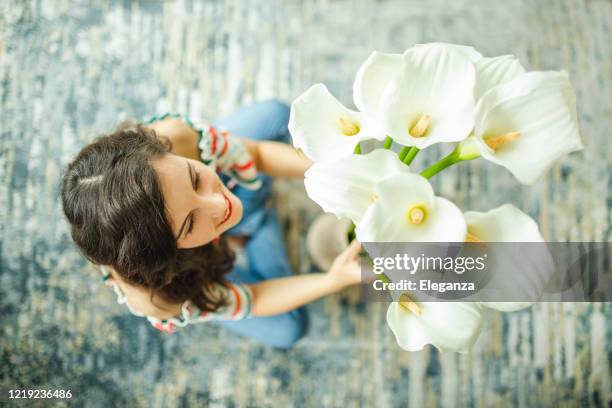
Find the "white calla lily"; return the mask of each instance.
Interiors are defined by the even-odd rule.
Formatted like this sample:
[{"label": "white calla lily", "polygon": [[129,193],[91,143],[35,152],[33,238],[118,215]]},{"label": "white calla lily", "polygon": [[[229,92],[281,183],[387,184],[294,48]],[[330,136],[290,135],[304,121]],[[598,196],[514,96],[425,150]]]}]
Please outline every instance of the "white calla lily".
[{"label": "white calla lily", "polygon": [[355,106],[362,112],[368,113],[369,115],[376,116],[378,112],[382,95],[387,86],[392,79],[399,74],[403,59],[402,54],[385,53],[374,51],[370,55],[362,65],[357,72],[353,86],[353,95]]},{"label": "white calla lily", "polygon": [[422,149],[436,143],[460,141],[467,137],[473,128],[475,72],[474,64],[466,55],[455,46],[441,43],[415,46],[404,53],[401,71],[387,86],[380,103],[380,118],[388,135],[395,141],[406,146],[415,146]]},{"label": "white calla lily", "polygon": [[375,200],[367,209],[356,227],[356,235],[360,242],[463,242],[467,232],[466,224],[462,213],[453,203],[446,199],[435,196],[433,189],[427,179],[418,174],[402,172],[398,172],[379,181],[375,186],[374,190]]},{"label": "white calla lily", "polygon": [[397,342],[400,347],[408,351],[416,351],[421,350],[430,343],[442,351],[452,351],[466,353],[475,342],[479,336],[482,323],[482,308],[478,303],[456,302],[423,302],[418,304],[422,313],[416,314],[410,311],[399,302],[392,302],[387,311],[387,323],[394,334]]},{"label": "white calla lily", "polygon": [[467,223],[468,233],[480,240],[486,242],[545,242],[539,230],[537,223],[530,217],[512,204],[505,204],[501,206],[486,212],[467,211],[464,215]]},{"label": "white calla lily", "polygon": [[566,72],[544,71],[546,72],[527,72],[510,81],[494,87],[485,92],[476,106],[474,134],[479,142],[480,153],[484,158],[507,168],[522,184],[532,184],[562,156],[569,153],[583,148],[578,129],[575,99],[575,95]]},{"label": "white calla lily", "polygon": [[494,87],[512,80],[525,73],[525,69],[513,55],[505,55],[503,56],[488,58],[482,58],[475,62],[476,74],[475,99],[478,100],[485,92]]},{"label": "white calla lily", "polygon": [[289,129],[293,139],[294,146],[301,149],[311,159],[318,162],[330,162],[342,157],[352,154],[355,147],[360,141],[375,138],[383,141],[385,136],[376,123],[360,112],[348,109],[333,96],[324,84],[319,83],[312,86],[294,101],[291,106],[289,125]]},{"label": "white calla lily", "polygon": [[475,49],[471,46],[440,42],[432,42],[434,43],[415,44],[412,48],[424,47],[428,47],[438,45],[446,47],[460,53],[470,60],[471,62],[475,63],[483,58],[482,54]]},{"label": "white calla lily", "polygon": [[387,53],[376,51],[372,52],[358,70],[355,79],[353,86],[353,94],[355,106],[362,112],[375,117],[379,114],[380,102],[386,88],[394,77],[398,76],[401,71],[404,55],[411,50],[422,47],[430,47],[434,45],[445,47],[460,53],[474,63],[482,59],[482,55],[472,47],[447,43],[428,43],[426,44],[417,44],[403,53]]},{"label": "white calla lily", "polygon": [[385,177],[403,172],[409,174],[409,168],[400,161],[394,152],[384,149],[377,149],[368,154],[362,155],[351,155],[330,163],[314,163],[305,173],[305,186],[308,196],[322,207],[324,211],[335,214],[339,218],[346,217],[357,223],[367,208],[373,201],[376,183]]},{"label": "white calla lily", "polygon": [[[506,204],[487,212],[481,212],[469,211],[464,214],[468,227],[468,232],[472,241],[496,242],[509,242],[518,244],[491,248],[489,252],[497,252],[497,256],[489,253],[489,269],[496,269],[497,273],[493,275],[492,287],[496,285],[504,290],[508,283],[504,278],[496,282],[496,278],[502,278],[499,273],[511,273],[514,284],[511,292],[516,296],[521,292],[525,298],[541,291],[554,269],[552,260],[544,245],[526,245],[521,243],[544,243],[545,241],[540,232],[537,223],[529,216],[511,204]],[[483,306],[506,312],[523,309],[533,304],[533,302],[481,302]]]}]

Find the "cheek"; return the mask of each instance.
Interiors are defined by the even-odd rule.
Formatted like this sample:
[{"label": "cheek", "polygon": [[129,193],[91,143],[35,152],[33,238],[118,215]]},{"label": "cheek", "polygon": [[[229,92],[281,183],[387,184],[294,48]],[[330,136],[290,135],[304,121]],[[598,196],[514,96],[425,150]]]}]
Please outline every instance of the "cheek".
[{"label": "cheek", "polygon": [[185,248],[183,249],[193,248],[204,245],[212,241],[218,234],[215,229],[213,225],[212,220],[203,220],[201,216],[200,219],[195,221],[197,225],[196,227],[198,232],[190,235],[177,246],[179,248]]},{"label": "cheek", "polygon": [[216,234],[216,230],[213,218],[207,217],[200,217],[200,223],[199,227],[201,232],[200,238],[208,240],[213,239]]}]

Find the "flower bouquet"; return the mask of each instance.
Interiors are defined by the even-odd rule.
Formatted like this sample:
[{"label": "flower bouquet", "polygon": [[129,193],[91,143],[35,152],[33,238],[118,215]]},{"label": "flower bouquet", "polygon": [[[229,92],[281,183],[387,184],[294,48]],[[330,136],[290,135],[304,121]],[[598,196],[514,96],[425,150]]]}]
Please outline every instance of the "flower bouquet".
[{"label": "flower bouquet", "polygon": [[[289,127],[295,146],[316,163],[304,174],[307,195],[326,211],[353,221],[355,237],[362,242],[544,242],[534,220],[514,206],[506,204],[487,212],[463,211],[447,199],[436,195],[428,179],[452,165],[481,157],[506,168],[523,184],[534,184],[561,156],[583,148],[578,129],[574,90],[565,71],[526,71],[514,56],[484,57],[472,47],[442,43],[417,44],[402,54],[373,52],[357,71],[353,86],[353,98],[358,111],[345,107],[320,83],[309,88],[292,103]],[[417,302],[405,293],[389,305],[387,321],[400,347],[412,351],[419,350],[429,343],[441,350],[467,352],[477,339],[481,327],[483,306],[509,312],[528,306],[530,302]],[[409,167],[419,151],[437,143],[457,143],[453,151],[436,163],[418,173]],[[360,142],[375,138],[378,148],[362,155]]]}]

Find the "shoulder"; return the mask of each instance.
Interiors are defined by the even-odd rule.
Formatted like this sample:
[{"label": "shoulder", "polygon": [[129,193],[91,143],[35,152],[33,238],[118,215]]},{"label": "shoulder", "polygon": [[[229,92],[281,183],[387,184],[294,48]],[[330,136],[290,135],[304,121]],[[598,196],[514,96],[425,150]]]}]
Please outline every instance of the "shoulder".
[{"label": "shoulder", "polygon": [[200,140],[200,135],[198,130],[181,118],[169,117],[156,121],[145,126],[152,129],[159,135],[167,137],[172,142],[172,152],[178,155],[196,160],[200,159],[200,153],[198,145]]}]

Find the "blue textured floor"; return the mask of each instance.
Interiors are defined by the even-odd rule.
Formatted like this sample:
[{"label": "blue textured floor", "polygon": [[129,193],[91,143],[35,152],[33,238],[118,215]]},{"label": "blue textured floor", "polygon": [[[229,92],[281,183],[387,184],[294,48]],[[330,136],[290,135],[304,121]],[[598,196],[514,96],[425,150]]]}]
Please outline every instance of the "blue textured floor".
[{"label": "blue textured floor", "polygon": [[[209,325],[198,325],[171,336],[153,330],[146,321],[129,315],[73,247],[61,213],[57,190],[61,169],[83,145],[127,117],[140,118],[169,109],[188,114],[203,112],[211,118],[228,113],[241,104],[274,96],[290,102],[314,82],[323,82],[345,103],[351,105],[351,85],[357,68],[373,49],[397,53],[417,42],[444,41],[471,44],[487,55],[516,54],[528,69],[566,69],[575,85],[585,150],[564,160],[533,188],[522,188],[504,169],[476,161],[451,170],[435,181],[436,190],[465,209],[486,210],[510,201],[534,217],[548,240],[611,240],[612,96],[612,2],[591,0],[420,1],[142,1],[0,1],[0,386],[38,386],[73,389],[75,406],[279,406],[381,407],[404,406],[603,406],[611,402],[610,377],[611,341],[610,306],[606,304],[544,304],[523,312],[506,315],[490,313],[473,355],[441,354],[431,350],[409,354],[398,348],[385,322],[385,305],[359,303],[359,293],[348,291],[311,304],[312,330],[291,352],[274,352]],[[303,235],[319,208],[307,199],[300,182],[279,181],[275,190],[292,263],[297,273],[310,271]],[[434,148],[414,163],[420,168],[440,155],[441,150]]]}]

